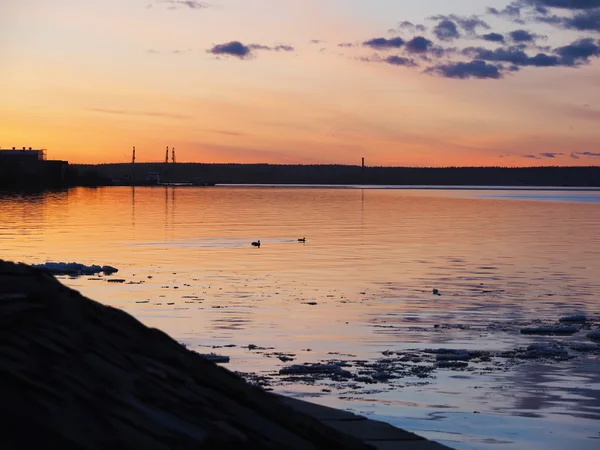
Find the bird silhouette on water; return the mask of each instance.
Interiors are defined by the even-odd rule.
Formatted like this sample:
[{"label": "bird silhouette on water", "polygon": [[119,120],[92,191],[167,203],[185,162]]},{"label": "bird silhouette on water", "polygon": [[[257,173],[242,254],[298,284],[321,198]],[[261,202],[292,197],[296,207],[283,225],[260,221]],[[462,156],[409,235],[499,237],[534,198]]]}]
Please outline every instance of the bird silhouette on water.
[{"label": "bird silhouette on water", "polygon": [[299,238],[298,241],[299,242],[305,243],[306,242],[306,238],[304,236],[303,238]]},{"label": "bird silhouette on water", "polygon": [[260,240],[254,242],[252,242],[252,246],[260,248],[261,244]]}]

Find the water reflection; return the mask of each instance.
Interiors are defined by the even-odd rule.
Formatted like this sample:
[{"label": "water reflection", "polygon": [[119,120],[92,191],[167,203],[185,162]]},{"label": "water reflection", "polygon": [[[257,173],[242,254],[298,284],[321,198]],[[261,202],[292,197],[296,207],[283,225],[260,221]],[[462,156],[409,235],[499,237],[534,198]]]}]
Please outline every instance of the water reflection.
[{"label": "water reflection", "polygon": [[[126,285],[86,279],[63,280],[85,294],[131,312],[146,323],[163,329],[192,347],[236,345],[219,349],[232,357],[231,368],[244,371],[277,372],[286,363],[247,348],[251,344],[294,354],[294,363],[316,362],[350,354],[356,359],[376,360],[385,350],[404,351],[434,347],[505,350],[536,342],[515,332],[519,324],[537,319],[551,321],[570,313],[599,314],[600,266],[599,204],[591,202],[541,202],[480,197],[481,193],[427,191],[242,188],[129,187],[101,189],[77,189],[64,193],[24,197],[0,196],[0,243],[5,258],[34,263],[57,260],[117,266]],[[440,373],[437,380],[409,381],[400,389],[376,391],[377,385],[351,395],[342,390],[319,398],[323,402],[336,402],[338,397],[345,397],[346,406],[359,402],[379,414],[392,404],[395,417],[410,417],[413,409],[481,410],[491,414],[540,416],[598,417],[599,374],[586,365],[565,364],[548,366],[518,365],[511,371]],[[442,418],[457,429],[462,422],[450,414]],[[259,238],[263,244],[259,250],[251,247],[250,242]],[[324,395],[316,385],[310,393]],[[309,389],[298,384],[296,392]],[[305,245],[296,239],[307,236]],[[442,295],[431,294],[435,287]]]}]

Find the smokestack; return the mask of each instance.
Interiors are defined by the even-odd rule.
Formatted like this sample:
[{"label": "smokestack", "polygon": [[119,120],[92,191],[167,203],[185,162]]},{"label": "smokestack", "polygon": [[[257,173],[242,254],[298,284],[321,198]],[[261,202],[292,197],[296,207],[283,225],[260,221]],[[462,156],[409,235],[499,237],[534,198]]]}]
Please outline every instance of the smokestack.
[{"label": "smokestack", "polygon": [[132,164],[135,163],[136,152],[135,147],[136,146],[133,146],[132,159]]},{"label": "smokestack", "polygon": [[166,150],[165,159],[165,163],[168,163],[169,154],[169,150],[167,145]]},{"label": "smokestack", "polygon": [[365,166],[365,159],[366,158],[362,157],[362,167],[364,170]]},{"label": "smokestack", "polygon": [[172,151],[172,163],[175,163],[175,150],[173,146]]}]

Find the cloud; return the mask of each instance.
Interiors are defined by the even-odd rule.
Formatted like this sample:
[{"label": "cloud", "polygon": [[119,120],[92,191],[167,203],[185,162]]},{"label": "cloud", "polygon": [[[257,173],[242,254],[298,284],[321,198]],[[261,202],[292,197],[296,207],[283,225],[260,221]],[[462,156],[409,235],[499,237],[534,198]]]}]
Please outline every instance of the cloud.
[{"label": "cloud", "polygon": [[509,63],[515,66],[511,69],[514,71],[523,66],[546,67],[562,66],[569,67],[575,67],[589,62],[590,58],[600,56],[600,46],[591,39],[587,38],[576,41],[569,45],[557,48],[553,50],[553,54],[539,53],[533,56],[529,56],[522,48],[516,46],[502,47],[492,50],[482,47],[468,47],[463,50],[462,54],[478,60]]},{"label": "cloud", "polygon": [[295,48],[291,46],[287,45],[278,45],[273,47],[260,44],[251,44],[247,46],[252,50],[260,50],[269,51],[282,52],[280,51],[287,52],[291,52],[295,51]]},{"label": "cloud", "polygon": [[520,29],[521,30],[516,30],[509,33],[510,38],[515,42],[521,43],[526,42],[534,42],[539,36],[526,30]]},{"label": "cloud", "polygon": [[354,44],[350,43],[340,43],[339,42],[338,47],[347,48],[349,48],[354,47]]},{"label": "cloud", "polygon": [[530,154],[522,155],[523,158],[534,159],[538,160],[545,159],[554,159],[558,157],[566,155],[564,153],[552,152],[541,152],[543,153],[535,154]]},{"label": "cloud", "polygon": [[210,6],[203,2],[198,1],[194,0],[159,0],[160,3],[165,3],[170,5],[168,9],[175,9],[183,7],[186,7],[190,9],[202,9],[207,8]]},{"label": "cloud", "polygon": [[398,37],[388,39],[381,37],[380,38],[376,38],[363,42],[363,46],[368,46],[372,48],[383,50],[384,49],[390,49],[399,48],[403,46],[405,42],[402,38]]},{"label": "cloud", "polygon": [[512,64],[516,66],[530,66],[545,67],[562,65],[561,61],[558,57],[541,53],[531,57],[521,49],[514,47],[501,47],[494,50],[490,50],[482,47],[470,47],[463,50],[463,54],[478,60],[497,62],[504,62]]},{"label": "cloud", "polygon": [[419,32],[424,33],[427,31],[427,27],[425,25],[419,24],[413,24],[412,22],[408,21],[404,21],[398,24],[398,30],[406,30],[410,32]]},{"label": "cloud", "polygon": [[445,19],[438,23],[435,27],[433,31],[434,35],[440,40],[445,41],[451,41],[460,38],[461,36],[458,30],[458,27],[455,22]]},{"label": "cloud", "polygon": [[208,52],[217,55],[225,55],[237,57],[241,59],[246,58],[251,55],[251,48],[245,45],[238,41],[232,41],[227,43],[215,45],[215,46],[208,50]]},{"label": "cloud", "polygon": [[408,67],[417,67],[418,65],[413,59],[406,57],[398,55],[390,55],[382,59],[378,54],[368,57],[361,57],[357,59],[366,62],[372,62],[385,63],[390,65]]},{"label": "cloud", "polygon": [[461,16],[453,14],[449,15],[437,15],[430,18],[431,20],[440,21],[450,21],[456,24],[466,32],[471,34],[476,32],[478,28],[486,29],[490,29],[489,24],[479,17],[474,15],[470,16]]},{"label": "cloud", "polygon": [[503,34],[502,34],[494,32],[480,36],[480,38],[486,41],[493,42],[498,42],[503,43],[505,42],[505,38]]},{"label": "cloud", "polygon": [[439,64],[430,68],[425,71],[426,73],[435,74],[448,78],[463,79],[477,78],[478,79],[497,79],[502,78],[501,67],[496,65],[490,64],[482,60],[474,60],[470,62],[452,62],[445,64]]},{"label": "cloud", "polygon": [[583,155],[583,157],[594,158],[600,158],[600,153],[595,152],[591,152],[585,151],[587,152],[571,152],[570,157],[574,159],[580,159]]},{"label": "cloud", "polygon": [[532,21],[545,23],[567,29],[571,29],[581,31],[589,31],[600,32],[600,0],[515,0],[509,7],[521,11],[517,17],[512,17],[513,20],[523,23],[522,16],[522,10],[528,11],[527,18]]},{"label": "cloud", "polygon": [[574,42],[569,45],[557,48],[555,51],[562,59],[564,65],[575,66],[588,63],[590,58],[596,56],[600,56],[600,46],[591,39],[589,38],[585,38]]},{"label": "cloud", "polygon": [[287,45],[268,46],[260,44],[255,44],[245,45],[238,41],[232,41],[227,43],[215,45],[210,49],[206,51],[215,55],[221,55],[237,57],[237,58],[244,59],[251,58],[253,50],[283,52],[291,52],[295,51],[294,47]]},{"label": "cloud", "polygon": [[391,55],[382,60],[388,64],[399,66],[412,67],[416,67],[417,65],[412,59],[400,56],[395,55]]},{"label": "cloud", "polygon": [[406,50],[410,53],[425,53],[433,46],[433,42],[421,36],[417,36],[406,43]]},{"label": "cloud", "polygon": [[587,10],[596,8],[600,8],[600,0],[519,0],[513,3],[515,6],[520,5],[532,6],[533,7],[566,9],[573,10]]},{"label": "cloud", "polygon": [[486,11],[487,14],[497,16],[508,18],[514,21],[520,21],[521,15],[521,7],[517,4],[511,4],[500,10],[496,9],[498,8],[488,7]]}]

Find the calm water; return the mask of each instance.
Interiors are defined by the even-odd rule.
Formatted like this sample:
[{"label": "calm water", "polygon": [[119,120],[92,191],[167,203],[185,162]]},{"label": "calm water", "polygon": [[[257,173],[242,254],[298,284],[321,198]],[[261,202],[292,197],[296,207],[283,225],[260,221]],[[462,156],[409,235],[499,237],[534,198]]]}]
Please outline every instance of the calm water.
[{"label": "calm water", "polygon": [[[426,378],[408,376],[377,384],[286,381],[277,375],[278,370],[291,364],[314,363],[335,359],[368,364],[382,360],[384,351],[407,352],[412,349],[443,348],[500,351],[541,342],[588,342],[583,331],[570,338],[521,336],[518,327],[536,320],[552,323],[565,314],[600,316],[600,191],[417,190],[243,187],[77,189],[68,192],[23,196],[0,195],[0,257],[25,262],[67,261],[116,266],[125,284],[109,283],[102,277],[62,278],[65,283],[102,302],[126,310],[150,326],[161,328],[191,349],[231,356],[230,369],[271,377],[272,389],[383,419],[460,449],[557,449],[573,443],[581,450],[600,447],[600,368],[598,353],[584,354],[563,362],[494,360],[486,364],[470,364],[466,370],[437,370]],[[294,361],[282,362],[274,352],[290,354]],[[249,246],[257,238],[263,243],[260,249]],[[432,296],[432,288],[440,289],[442,296]]]}]

